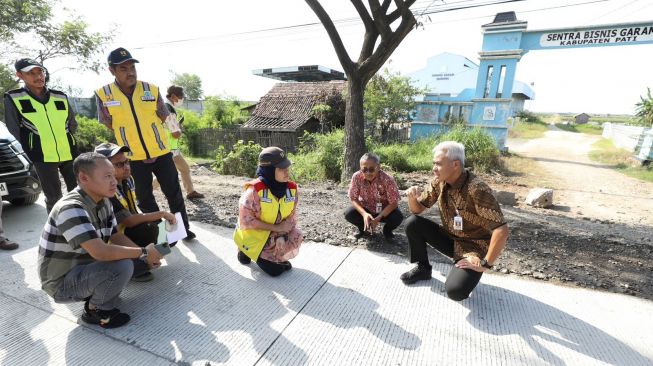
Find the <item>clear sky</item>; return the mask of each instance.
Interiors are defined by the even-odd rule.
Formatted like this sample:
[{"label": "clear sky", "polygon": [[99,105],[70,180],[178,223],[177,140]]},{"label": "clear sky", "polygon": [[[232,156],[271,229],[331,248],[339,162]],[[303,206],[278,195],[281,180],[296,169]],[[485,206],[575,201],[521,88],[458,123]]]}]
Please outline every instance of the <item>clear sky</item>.
[{"label": "clear sky", "polygon": [[[81,0],[61,0],[62,9],[57,9],[60,17],[65,17],[64,7],[85,18],[93,31],[105,31],[114,27],[114,40],[107,48],[107,52],[119,46],[129,49],[140,62],[138,66],[139,78],[166,88],[170,83],[171,71],[194,73],[202,78],[205,95],[227,94],[246,100],[257,100],[269,90],[276,81],[252,75],[251,70],[264,68],[316,64],[342,70],[326,33],[321,25],[257,32],[252,31],[318,22],[317,18],[303,0],[175,1],[135,1],[115,0],[108,2]],[[534,85],[536,99],[525,106],[530,110],[551,112],[634,113],[634,105],[653,83],[653,44],[643,45],[567,50],[532,51],[522,58],[517,69],[517,79]],[[519,20],[528,21],[528,29],[542,29],[646,21],[653,21],[653,0],[528,0],[527,1],[433,14],[422,18],[425,26],[412,31],[391,57],[393,70],[407,74],[425,66],[428,57],[444,52],[461,54],[478,63],[482,40],[481,25],[490,23],[497,12],[515,11]],[[333,19],[353,19],[337,25],[352,58],[357,58],[364,31],[349,0],[323,0],[323,4]],[[106,69],[99,74],[71,72],[64,68],[70,61],[59,60],[46,65],[63,83],[82,89],[85,95],[90,95],[94,89],[111,81],[112,77]],[[417,0],[418,8],[430,7],[430,11],[458,5],[486,3],[491,0]],[[568,7],[559,6],[592,2],[594,3]]]}]

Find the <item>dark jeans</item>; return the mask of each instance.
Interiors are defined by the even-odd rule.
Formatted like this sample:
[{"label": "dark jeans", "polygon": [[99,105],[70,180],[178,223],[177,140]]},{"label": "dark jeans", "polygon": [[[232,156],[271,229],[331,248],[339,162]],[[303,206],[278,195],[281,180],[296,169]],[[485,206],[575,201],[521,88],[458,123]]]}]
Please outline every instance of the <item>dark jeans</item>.
[{"label": "dark jeans", "polygon": [[188,231],[189,227],[188,218],[176,167],[175,167],[171,152],[157,158],[155,162],[151,163],[146,163],[143,161],[131,161],[132,174],[135,184],[136,196],[138,200],[138,207],[145,213],[155,212],[159,211],[159,207],[154,197],[152,183],[153,179],[152,174],[156,176],[162,191],[165,195],[172,213],[180,212],[185,226]]},{"label": "dark jeans", "polygon": [[[146,247],[149,243],[157,244],[158,235],[159,231],[158,226],[159,220],[154,222],[143,223],[130,228],[126,228],[124,234],[136,244],[141,247]],[[139,259],[133,259],[134,265],[134,277],[141,275],[149,271],[147,263]]]},{"label": "dark jeans", "polygon": [[[380,221],[386,224],[385,225],[382,232],[387,233],[391,232],[399,226],[402,222],[404,218],[398,207]],[[345,210],[344,216],[346,220],[356,226],[360,232],[364,232],[364,220],[360,213],[352,206]],[[365,209],[367,213],[371,213],[369,210]]]},{"label": "dark jeans", "polygon": [[260,257],[256,261],[257,264],[264,272],[273,277],[276,277],[282,274],[287,268],[286,266],[279,263],[274,262],[266,260]]},{"label": "dark jeans", "polygon": [[102,310],[112,310],[118,306],[120,294],[132,276],[134,269],[133,261],[128,259],[114,261],[99,261],[84,265],[78,265],[72,268],[65,276],[63,282],[54,295],[55,302],[64,303],[82,301],[90,296],[90,303]]},{"label": "dark jeans", "polygon": [[[409,243],[409,255],[411,264],[417,262],[430,267],[428,258],[426,245],[429,244],[441,253],[449,257],[453,257],[454,253],[454,241],[440,225],[426,218],[417,215],[413,215],[407,219],[406,228],[405,232]],[[453,266],[448,275],[445,284],[445,288],[449,298],[458,301],[466,299],[479,282],[483,272],[479,272],[469,269],[463,269]]]},{"label": "dark jeans", "polygon": [[76,178],[73,171],[73,161],[66,161],[68,162],[55,163],[35,162],[34,165],[40,181],[45,198],[46,209],[49,215],[52,208],[58,200],[62,197],[61,186],[61,182],[59,176],[59,171],[63,177],[68,192],[75,188],[77,185]]}]

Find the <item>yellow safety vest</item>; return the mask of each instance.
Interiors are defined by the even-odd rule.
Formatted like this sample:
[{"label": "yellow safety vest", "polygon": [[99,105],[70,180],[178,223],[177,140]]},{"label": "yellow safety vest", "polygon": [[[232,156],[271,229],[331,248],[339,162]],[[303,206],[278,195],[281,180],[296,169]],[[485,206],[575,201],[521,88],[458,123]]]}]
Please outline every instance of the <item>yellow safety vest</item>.
[{"label": "yellow safety vest", "polygon": [[[249,187],[253,186],[260,199],[261,210],[259,219],[263,222],[270,224],[275,224],[290,216],[294,209],[297,187],[294,182],[288,182],[288,187],[286,191],[286,195],[280,199],[276,198],[262,181],[256,179],[245,184],[244,188],[246,191]],[[257,260],[264,247],[267,242],[271,231],[255,229],[241,229],[239,224],[234,233],[233,238],[238,248],[250,258],[255,261]]]},{"label": "yellow safety vest", "polygon": [[55,90],[49,90],[49,97],[47,103],[42,103],[31,96],[23,87],[7,93],[13,102],[21,118],[20,124],[21,130],[21,144],[32,161],[43,162],[63,162],[72,160],[75,143],[71,133],[69,133],[67,123],[69,112],[68,96]]},{"label": "yellow safety vest", "polygon": [[159,88],[146,82],[138,81],[131,97],[126,96],[114,82],[95,91],[112,118],[112,126],[118,145],[128,146],[132,152],[128,154],[132,160],[143,160],[161,156],[169,152],[169,142],[162,123],[156,113],[157,109],[157,101],[159,97]]},{"label": "yellow safety vest", "polygon": [[[139,212],[136,206],[136,202],[135,185],[133,178],[131,176],[124,182],[127,184],[123,184],[123,182],[119,182],[119,186],[116,190],[115,197],[121,204],[124,208],[128,210],[131,214],[138,214]],[[118,224],[118,232],[124,233],[125,228],[123,224]],[[126,188],[124,195],[120,190]]]}]

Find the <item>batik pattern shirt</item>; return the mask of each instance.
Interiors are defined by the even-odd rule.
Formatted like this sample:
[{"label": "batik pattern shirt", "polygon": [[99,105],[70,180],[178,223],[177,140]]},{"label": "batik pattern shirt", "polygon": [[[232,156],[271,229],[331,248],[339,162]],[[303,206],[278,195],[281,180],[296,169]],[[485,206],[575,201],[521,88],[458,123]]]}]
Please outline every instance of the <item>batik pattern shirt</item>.
[{"label": "batik pattern shirt", "polygon": [[[426,185],[418,201],[426,207],[431,207],[437,202],[443,226],[446,231],[454,240],[454,261],[469,256],[485,257],[488,250],[492,231],[506,223],[500,207],[489,186],[479,178],[469,171],[465,170],[458,180],[452,185],[434,179]],[[463,218],[463,230],[454,230],[454,217],[458,214]]]}]

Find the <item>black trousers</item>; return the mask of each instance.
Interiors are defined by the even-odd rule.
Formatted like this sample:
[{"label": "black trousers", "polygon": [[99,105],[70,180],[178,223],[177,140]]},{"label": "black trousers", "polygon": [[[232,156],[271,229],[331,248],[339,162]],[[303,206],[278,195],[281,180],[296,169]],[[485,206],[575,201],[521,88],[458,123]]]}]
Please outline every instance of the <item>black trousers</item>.
[{"label": "black trousers", "polygon": [[132,174],[135,184],[136,196],[138,200],[138,207],[145,213],[155,212],[159,211],[159,207],[154,197],[152,185],[152,173],[156,176],[162,191],[165,195],[172,213],[180,212],[185,226],[188,231],[189,227],[188,218],[176,167],[172,158],[172,152],[157,158],[155,162],[151,163],[146,163],[143,161],[131,161]]},{"label": "black trousers", "polygon": [[59,163],[35,162],[34,165],[40,181],[45,198],[46,209],[49,215],[52,208],[58,200],[62,197],[61,184],[59,173],[60,172],[63,177],[68,192],[75,188],[77,185],[76,178],[73,171],[73,161],[69,161]]},{"label": "black trousers", "polygon": [[151,243],[157,244],[157,242],[159,231],[158,225],[160,221],[153,222],[143,223],[130,228],[126,228],[124,234],[136,244],[141,247],[145,247]]},{"label": "black trousers", "polygon": [[[409,256],[411,264],[417,262],[430,267],[426,245],[428,244],[441,253],[449,257],[453,257],[454,253],[454,241],[440,225],[426,218],[417,215],[413,215],[407,219],[405,232],[409,243]],[[468,269],[463,269],[453,266],[448,275],[445,284],[445,288],[448,296],[452,299],[458,301],[466,299],[479,282],[483,273]]]},{"label": "black trousers", "polygon": [[[149,244],[152,243],[156,244],[158,236],[158,220],[157,222],[143,223],[130,228],[126,228],[124,234],[136,244],[141,247],[145,247]],[[134,267],[133,277],[139,276],[149,271],[147,263],[139,259],[133,259]]]},{"label": "black trousers", "polygon": [[[398,207],[387,216],[380,221],[386,224],[383,229],[384,234],[385,233],[391,232],[395,229],[401,224],[404,218]],[[352,206],[345,210],[344,216],[346,220],[357,227],[360,233],[364,231],[364,220],[361,214]],[[367,213],[371,213],[369,210],[365,209]]]},{"label": "black trousers", "polygon": [[274,262],[266,260],[260,257],[259,257],[256,262],[259,267],[266,273],[271,276],[274,277],[281,275],[285,271],[287,267],[279,263]]}]

